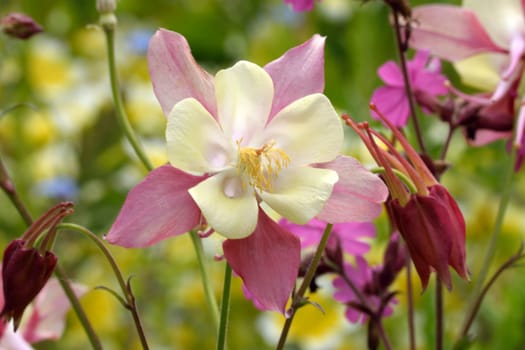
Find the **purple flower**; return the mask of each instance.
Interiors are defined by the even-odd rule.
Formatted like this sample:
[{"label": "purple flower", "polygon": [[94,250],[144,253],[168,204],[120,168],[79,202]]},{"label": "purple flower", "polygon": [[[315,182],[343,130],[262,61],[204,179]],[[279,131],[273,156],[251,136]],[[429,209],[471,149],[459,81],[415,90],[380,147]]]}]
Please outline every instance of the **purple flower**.
[{"label": "purple flower", "polygon": [[[337,243],[341,245],[342,251],[353,256],[362,255],[368,252],[370,245],[362,240],[375,237],[375,229],[373,224],[369,222],[350,222],[344,223],[334,224],[332,230],[327,247],[335,246]],[[279,223],[281,226],[298,236],[301,242],[301,248],[304,249],[311,247],[316,247],[320,241],[327,223],[315,218],[306,224],[302,225],[295,224],[285,219],[281,219]]]},{"label": "purple flower", "polygon": [[291,5],[294,11],[299,12],[307,11],[311,11],[313,9],[314,3],[315,0],[284,0],[284,2]]},{"label": "purple flower", "polygon": [[[362,256],[357,256],[355,266],[349,264],[345,264],[344,269],[345,278],[340,276],[334,279],[333,284],[336,289],[334,297],[337,301],[348,305],[345,315],[349,322],[354,323],[360,322],[364,323],[369,319],[368,314],[361,311],[365,303],[372,312],[380,309],[382,302],[382,298],[378,294],[366,293],[367,286],[374,282],[374,272],[381,270],[381,267],[372,268]],[[382,316],[389,316],[393,311],[392,307],[389,305],[383,308]],[[360,299],[349,285],[349,281],[354,285],[364,299]],[[388,303],[395,303],[392,299]]]},{"label": "purple flower", "polygon": [[[386,85],[375,90],[370,101],[397,127],[401,127],[406,125],[410,111],[409,100],[405,90],[405,86],[401,69],[394,61],[388,61],[378,69],[378,74]],[[445,86],[446,77],[441,74],[441,66],[440,61],[436,58],[430,58],[428,51],[417,51],[412,61],[407,62],[408,73],[411,87],[413,91],[415,99],[422,107],[424,111],[429,112],[432,98],[446,94],[448,89]],[[375,112],[372,112],[373,119],[380,119]]]}]

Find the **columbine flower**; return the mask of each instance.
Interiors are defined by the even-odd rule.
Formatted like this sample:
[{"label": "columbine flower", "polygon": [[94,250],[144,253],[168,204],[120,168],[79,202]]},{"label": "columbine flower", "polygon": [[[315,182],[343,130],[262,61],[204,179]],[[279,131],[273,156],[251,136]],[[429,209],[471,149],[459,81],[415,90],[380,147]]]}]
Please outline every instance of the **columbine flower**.
[{"label": "columbine flower", "polygon": [[[414,48],[427,50],[440,57],[454,62],[480,54],[490,54],[490,61],[497,63],[494,68],[500,76],[500,81],[491,98],[485,100],[486,104],[496,101],[504,97],[509,91],[521,79],[525,66],[523,59],[525,52],[525,24],[523,2],[519,0],[505,0],[501,1],[481,0],[464,0],[464,8],[447,5],[431,5],[416,7],[413,12],[414,26],[412,33],[410,44]],[[519,145],[523,143],[523,130],[525,126],[525,109],[522,108],[519,115],[516,130],[515,144]]]},{"label": "columbine flower", "polygon": [[[336,289],[334,297],[337,301],[348,305],[345,312],[346,319],[351,323],[366,322],[370,316],[367,312],[373,313],[380,309],[383,312],[378,316],[388,316],[392,314],[393,310],[389,303],[395,302],[390,296],[386,302],[386,305],[382,306],[382,296],[374,293],[368,293],[368,286],[373,282],[374,274],[379,272],[381,267],[371,268],[363,256],[357,256],[355,266],[349,264],[345,264],[343,272],[344,278],[340,276],[334,279],[333,284]],[[360,292],[362,299],[359,298],[350,286],[349,282]]]},{"label": "columbine flower", "polygon": [[[409,100],[406,94],[405,86],[402,72],[398,65],[393,61],[388,61],[379,68],[378,74],[386,85],[375,90],[370,101],[397,127],[402,127],[406,125],[410,111]],[[417,51],[413,59],[407,62],[407,66],[410,83],[416,101],[422,106],[424,111],[429,111],[431,107],[430,101],[437,96],[443,95],[447,93],[447,89],[445,85],[446,77],[441,74],[441,65],[439,59],[435,58],[430,58],[428,51]],[[376,119],[380,118],[372,111],[372,116]]]},{"label": "columbine flower", "polygon": [[21,238],[11,242],[5,249],[2,264],[3,295],[5,300],[0,317],[7,320],[13,319],[15,330],[18,326],[27,305],[31,302],[44,286],[50,277],[57,263],[57,257],[49,249],[57,226],[64,217],[72,212],[72,202],[63,202],[50,209],[40,218],[31,225]]},{"label": "columbine flower", "polygon": [[300,240],[274,223],[260,208],[259,203],[263,201],[281,215],[297,223],[306,223],[316,215],[330,222],[365,221],[379,214],[381,201],[385,199],[387,192],[382,182],[350,157],[338,157],[342,144],[342,129],[336,113],[327,98],[320,93],[324,88],[323,55],[324,38],[317,36],[262,68],[250,62],[242,61],[228,69],[219,71],[214,78],[195,63],[185,39],[179,34],[161,29],[154,36],[149,45],[148,58],[155,93],[168,119],[166,134],[170,164],[154,170],[130,192],[116,221],[106,237],[109,242],[128,247],[144,247],[168,237],[184,233],[205,223],[228,239],[223,244],[225,257],[253,297],[267,309],[283,311],[297,275],[300,257]]},{"label": "columbine flower", "polygon": [[[65,324],[65,315],[70,306],[69,302],[57,279],[50,279],[36,297],[29,309],[29,313],[22,320],[20,327],[15,331],[12,322],[6,322],[0,318],[0,349],[19,350],[26,350],[33,349],[30,344],[46,340],[55,340],[59,338],[63,332]],[[84,286],[77,284],[73,284],[72,287],[75,294],[79,297],[83,295],[87,290]],[[4,301],[3,289],[0,285],[0,307],[3,307]]]},{"label": "columbine flower", "polygon": [[[407,155],[408,160],[403,157],[388,140],[369,128],[368,125],[363,125],[364,131],[349,118],[345,118],[348,124],[355,130],[365,143],[370,152],[378,164],[385,169],[384,179],[390,189],[391,197],[387,203],[392,222],[399,230],[406,243],[412,260],[420,277],[423,287],[427,286],[431,272],[436,271],[439,279],[451,290],[451,279],[448,266],[453,267],[461,277],[468,280],[468,270],[466,266],[465,240],[466,230],[464,218],[457,204],[446,188],[437,182],[425,163],[397,128],[395,128],[376,108],[376,113],[381,116],[383,121],[392,131]],[[396,169],[404,174],[411,181],[415,188],[411,192],[394,174],[392,169]],[[375,137],[379,138],[383,144],[387,147],[388,151],[378,147],[375,141]]]},{"label": "columbine flower", "polygon": [[18,13],[10,13],[0,19],[0,26],[2,31],[8,35],[15,38],[22,39],[27,39],[43,31],[42,27],[35,21],[30,17],[24,14]]},{"label": "columbine flower", "polygon": [[284,0],[284,2],[291,5],[294,11],[299,12],[306,11],[310,11],[313,9],[314,3],[315,0]]}]

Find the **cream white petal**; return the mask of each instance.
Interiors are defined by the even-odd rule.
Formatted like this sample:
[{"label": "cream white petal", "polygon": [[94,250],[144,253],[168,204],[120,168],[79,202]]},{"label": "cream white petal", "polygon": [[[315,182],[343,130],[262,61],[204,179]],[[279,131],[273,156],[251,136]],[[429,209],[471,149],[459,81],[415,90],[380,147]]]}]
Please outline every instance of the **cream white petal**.
[{"label": "cream white petal", "polygon": [[254,193],[251,187],[242,185],[241,178],[236,174],[236,169],[219,173],[198,184],[189,190],[190,195],[197,204],[206,220],[209,225],[217,232],[225,237],[235,239],[247,237],[255,230],[258,218],[258,204]]},{"label": "cream white petal", "polygon": [[218,119],[223,129],[225,134],[235,141],[242,139],[243,145],[248,144],[253,136],[262,130],[268,119],[272,104],[274,90],[273,83],[269,74],[260,67],[255,64],[245,61],[240,61],[231,68],[219,71],[215,77],[215,88],[217,101]]},{"label": "cream white petal", "polygon": [[332,192],[334,185],[339,179],[337,172],[332,170],[307,167],[296,167],[282,170],[274,180],[271,192],[264,192],[260,193],[261,198],[274,210],[284,217],[298,224],[304,224],[319,213],[330,196]]},{"label": "cream white petal", "polygon": [[226,137],[217,122],[201,104],[196,100],[192,98],[187,98],[176,104],[171,111],[168,117],[166,133],[168,154],[168,159],[173,166],[187,172],[200,174],[208,172],[215,172],[229,167],[236,157],[236,148],[233,142]]},{"label": "cream white petal", "polygon": [[508,49],[512,37],[516,34],[525,34],[525,25],[523,9],[520,0],[463,0],[463,6],[474,11],[482,24],[496,44]]},{"label": "cream white petal", "polygon": [[290,159],[291,165],[295,166],[332,161],[342,151],[343,137],[343,130],[341,120],[327,97],[322,94],[311,94],[295,101],[288,105],[276,115],[268,125],[262,134],[255,141],[261,145],[275,140],[275,147],[282,149]]}]

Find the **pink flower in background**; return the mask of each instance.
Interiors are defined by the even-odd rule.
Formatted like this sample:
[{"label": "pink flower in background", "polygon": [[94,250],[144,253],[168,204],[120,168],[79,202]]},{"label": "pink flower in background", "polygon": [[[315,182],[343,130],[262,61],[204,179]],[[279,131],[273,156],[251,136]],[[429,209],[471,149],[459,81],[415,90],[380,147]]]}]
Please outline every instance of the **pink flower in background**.
[{"label": "pink flower in background", "polygon": [[[345,264],[344,269],[344,274],[362,294],[365,298],[366,304],[373,310],[378,310],[381,305],[381,296],[366,293],[367,285],[373,282],[374,271],[381,269],[381,267],[373,268],[369,266],[367,262],[362,256],[357,256],[355,266],[349,264]],[[357,308],[352,306],[362,305],[361,301],[348,284],[343,277],[337,277],[333,282],[335,289],[334,298],[339,302],[346,304],[352,304],[347,307],[345,315],[349,322],[353,323],[364,322],[368,321],[368,315],[362,312]],[[382,316],[389,316],[393,310],[391,306],[386,306],[383,311]]]},{"label": "pink flower in background", "polygon": [[179,235],[206,224],[228,239],[223,244],[224,256],[257,304],[265,309],[283,311],[297,278],[300,259],[300,244],[298,239],[269,218],[259,206],[261,200],[283,216],[297,223],[306,223],[315,216],[331,222],[368,221],[380,213],[387,191],[382,181],[352,158],[338,155],[342,148],[343,134],[339,118],[327,98],[321,93],[324,88],[324,39],[318,35],[262,68],[250,62],[242,61],[230,68],[220,71],[213,77],[197,65],[183,36],[167,30],[159,30],[150,41],[148,59],[155,94],[168,118],[167,137],[169,164],[154,170],[129,193],[122,209],[105,239],[112,243],[127,247],[146,247],[168,237]]},{"label": "pink flower in background", "polygon": [[[358,223],[344,223],[334,224],[332,230],[329,240],[328,246],[334,246],[335,241],[341,245],[343,252],[352,255],[363,255],[369,251],[370,246],[365,240],[375,237],[375,228],[373,224],[369,222],[360,222]],[[317,219],[314,219],[304,225],[297,225],[285,219],[280,219],[279,224],[286,229],[299,237],[302,249],[312,247],[316,247],[319,243],[327,223]]]},{"label": "pink flower in background", "polygon": [[[525,53],[525,15],[524,1],[518,0],[504,0],[500,1],[484,0],[463,0],[463,7],[448,5],[427,5],[415,7],[413,11],[413,25],[410,46],[414,48],[428,50],[437,56],[455,62],[480,54],[485,54],[489,61],[495,63],[493,68],[500,76],[500,81],[490,98],[485,99],[485,105],[499,100],[509,93],[513,94],[512,90],[520,81],[525,68],[523,57]],[[518,117],[514,144],[521,145],[525,142],[524,132],[525,126],[525,109],[521,108]]]},{"label": "pink flower in background", "polygon": [[[29,350],[34,348],[30,344],[36,343],[45,340],[56,340],[62,335],[65,325],[65,316],[70,307],[69,302],[62,289],[57,279],[50,279],[34,300],[26,315],[22,319],[20,326],[16,332],[14,331],[13,322],[6,322],[0,318],[0,349],[17,350]],[[84,287],[77,284],[73,284],[73,289],[78,298],[88,290]],[[3,307],[4,301],[3,289],[0,285],[0,307]]]},{"label": "pink flower in background", "polygon": [[[397,127],[402,127],[406,125],[410,111],[409,99],[406,94],[402,72],[399,66],[393,61],[388,61],[378,69],[378,74],[386,85],[375,90],[371,98],[371,102],[375,104],[380,111]],[[416,101],[422,105],[424,112],[430,98],[447,94],[447,89],[445,86],[446,77],[441,74],[441,65],[439,59],[435,58],[430,58],[429,51],[417,51],[413,59],[407,62],[408,73],[411,87],[413,91]],[[374,119],[379,119],[375,112],[371,112]]]},{"label": "pink flower in background", "polygon": [[284,2],[291,5],[294,11],[300,12],[305,11],[309,11],[313,9],[314,3],[315,0],[284,0]]}]

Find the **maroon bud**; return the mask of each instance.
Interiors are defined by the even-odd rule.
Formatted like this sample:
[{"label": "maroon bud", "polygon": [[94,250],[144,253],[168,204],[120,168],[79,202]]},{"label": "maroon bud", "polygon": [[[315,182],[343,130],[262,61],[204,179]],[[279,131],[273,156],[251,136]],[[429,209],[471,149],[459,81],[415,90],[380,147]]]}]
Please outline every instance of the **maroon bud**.
[{"label": "maroon bud", "polygon": [[406,242],[411,258],[420,277],[423,287],[426,288],[431,271],[435,269],[439,279],[451,290],[451,279],[448,266],[453,267],[461,277],[468,280],[468,271],[466,266],[465,249],[465,223],[462,215],[456,203],[444,186],[437,184],[428,188],[429,192],[428,196],[422,195],[412,195],[408,203],[403,207],[396,198],[388,203],[390,211],[401,234]]},{"label": "maroon bud", "polygon": [[27,306],[36,296],[44,286],[50,277],[57,263],[57,257],[52,253],[48,251],[41,255],[37,248],[26,247],[24,240],[18,239],[11,242],[7,247],[4,252],[2,267],[3,290],[5,301],[4,307],[0,314],[1,317],[7,320],[13,317],[15,330],[19,324],[24,311]]},{"label": "maroon bud", "polygon": [[34,35],[39,33],[43,31],[42,27],[30,17],[26,15],[19,13],[11,13],[0,19],[0,25],[3,32],[13,37],[20,39],[27,39]]}]

